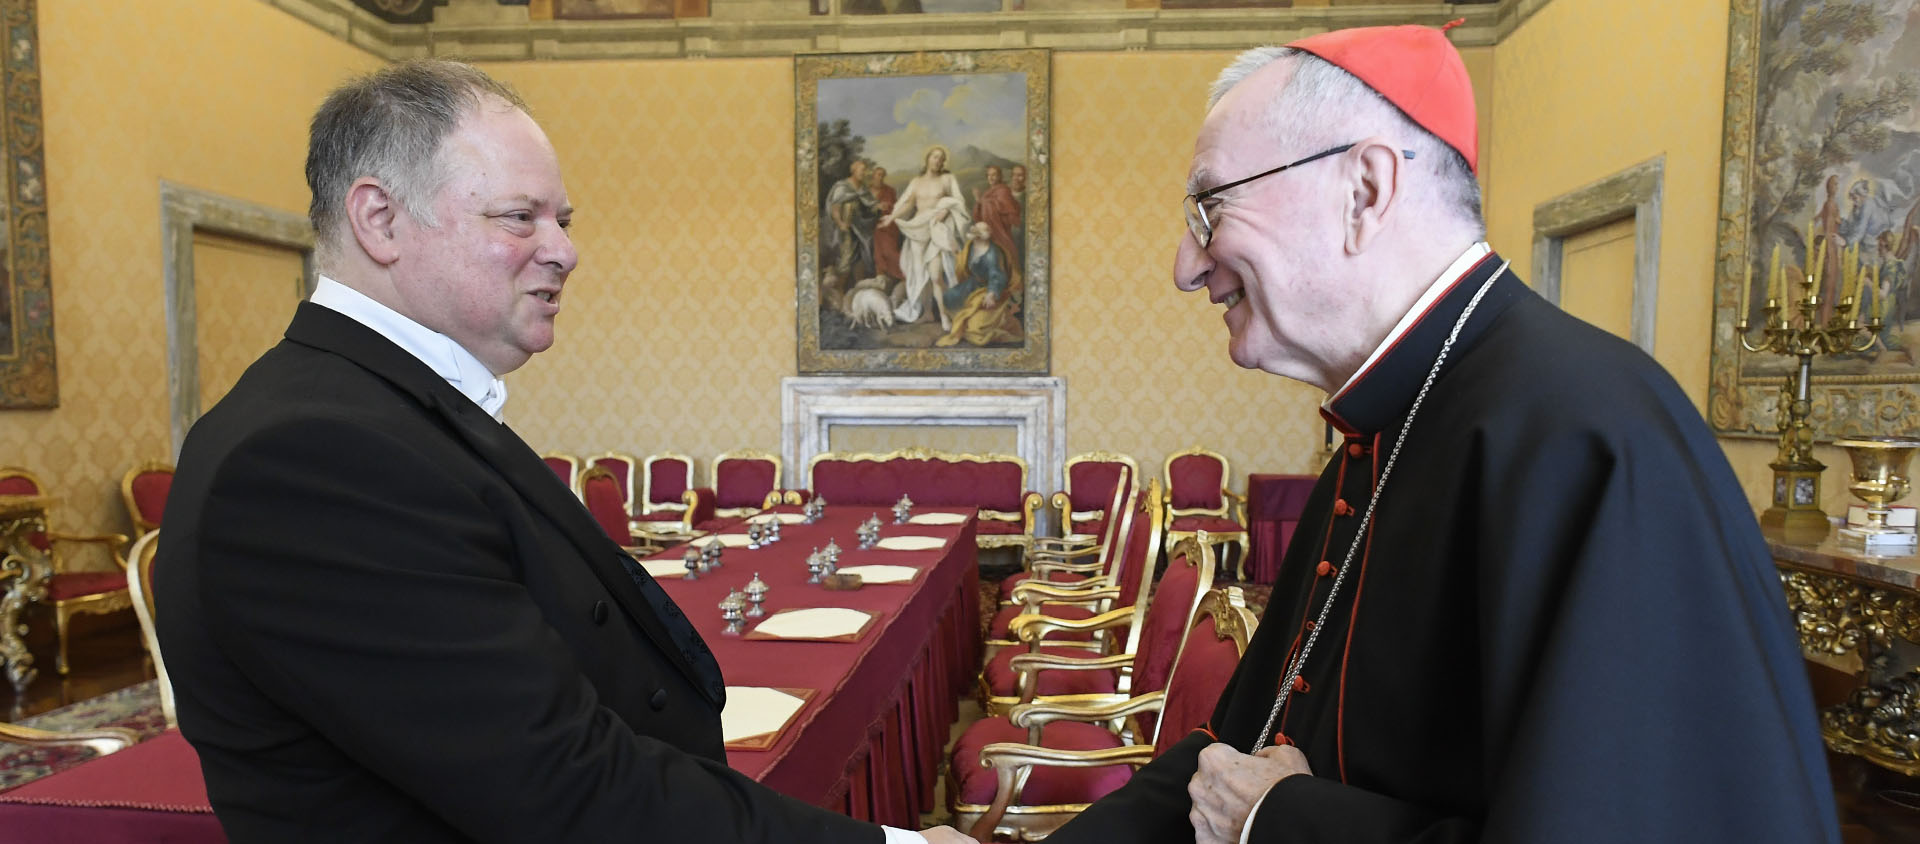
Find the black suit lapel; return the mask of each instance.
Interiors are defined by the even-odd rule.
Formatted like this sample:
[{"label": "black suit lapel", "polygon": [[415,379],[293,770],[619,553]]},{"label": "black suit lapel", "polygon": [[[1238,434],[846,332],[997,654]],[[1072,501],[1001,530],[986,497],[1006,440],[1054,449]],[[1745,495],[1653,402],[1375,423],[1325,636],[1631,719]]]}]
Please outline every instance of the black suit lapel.
[{"label": "black suit lapel", "polygon": [[699,637],[657,583],[611,540],[581,503],[528,445],[506,426],[492,418],[414,356],[354,320],[322,306],[302,302],[286,334],[288,340],[344,356],[405,391],[437,415],[530,504],[558,526],[581,553],[582,559],[633,619],[682,672],[717,705],[724,702],[724,688],[717,664]]}]

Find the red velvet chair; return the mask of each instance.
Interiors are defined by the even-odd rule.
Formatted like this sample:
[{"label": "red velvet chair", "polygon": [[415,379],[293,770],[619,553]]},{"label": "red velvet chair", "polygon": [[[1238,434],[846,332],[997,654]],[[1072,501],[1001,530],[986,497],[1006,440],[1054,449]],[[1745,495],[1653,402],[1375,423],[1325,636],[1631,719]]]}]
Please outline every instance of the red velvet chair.
[{"label": "red velvet chair", "polygon": [[579,483],[579,491],[585,506],[609,537],[625,548],[640,548],[644,543],[635,537],[630,526],[627,501],[617,477],[605,466],[591,466],[582,473]]},{"label": "red velvet chair", "polygon": [[121,488],[123,499],[137,534],[143,534],[160,528],[165,504],[174,474],[174,466],[168,462],[150,460],[136,466],[123,477]]},{"label": "red velvet chair", "polygon": [[781,458],[773,454],[752,449],[739,449],[717,455],[710,468],[711,480],[710,486],[714,493],[717,516],[727,518],[744,517],[779,504],[781,499],[780,483],[783,466]]},{"label": "red velvet chair", "polygon": [[1114,488],[1121,487],[1131,492],[1140,482],[1137,464],[1130,456],[1110,452],[1096,451],[1070,457],[1064,466],[1065,488],[1053,494],[1049,501],[1057,516],[1061,537],[1089,539],[1102,534]]},{"label": "red velvet chair", "polygon": [[[68,675],[68,631],[71,618],[79,614],[103,614],[130,609],[132,604],[127,585],[127,564],[121,553],[129,538],[116,534],[84,535],[49,531],[29,535],[27,544],[51,557],[52,573],[46,585],[45,599],[54,609],[57,638],[56,666],[59,674]],[[67,572],[60,549],[63,544],[97,544],[105,549],[119,570],[108,572]],[[0,467],[0,495],[44,496],[46,487],[34,474],[22,468]],[[50,511],[47,520],[50,527],[54,520]]]},{"label": "red velvet chair", "polygon": [[583,467],[580,459],[571,455],[556,453],[542,454],[542,459],[563,483],[578,496],[579,492],[579,480]]},{"label": "red velvet chair", "polygon": [[969,828],[976,840],[999,834],[1023,841],[1041,839],[1094,801],[1125,784],[1132,772],[1207,722],[1257,624],[1236,587],[1207,592],[1169,645],[1168,670],[1162,686],[1100,707],[1042,703],[1019,705],[1007,719],[986,719],[969,728],[956,743],[949,769],[948,793],[956,827]]},{"label": "red velvet chair", "polygon": [[635,479],[638,473],[638,461],[630,455],[609,451],[585,460],[583,469],[596,467],[603,468],[613,476],[620,491],[623,504],[631,513],[634,509],[632,505],[635,500]]},{"label": "red velvet chair", "polygon": [[[1117,672],[1078,671],[1042,672],[1038,676],[1015,669],[1023,655],[1037,653],[1080,659],[1104,655],[1130,657],[1140,652],[1149,606],[1153,564],[1159,544],[1158,501],[1147,495],[1134,495],[1140,505],[1120,510],[1121,517],[1110,522],[1117,527],[1113,569],[1081,581],[1062,583],[1030,580],[1014,588],[1015,605],[1001,608],[991,622],[990,637],[998,637],[981,673],[982,694],[988,714],[1003,714],[1015,704],[1035,700],[1085,700],[1087,695],[1126,695],[1132,679],[1131,663],[1122,663]],[[1061,622],[1060,626],[1041,633],[1034,621],[1040,617]],[[1022,627],[1035,627],[1030,637],[1020,636]]]},{"label": "red velvet chair", "polygon": [[641,497],[635,511],[635,521],[649,530],[665,528],[684,521],[686,506],[683,500],[685,493],[693,487],[693,461],[689,456],[669,452],[651,455],[644,460],[641,471]]},{"label": "red velvet chair", "polygon": [[[1056,584],[1080,582],[1096,576],[1111,575],[1119,558],[1113,555],[1122,548],[1116,542],[1116,536],[1124,543],[1120,520],[1104,519],[1098,523],[1099,534],[1083,538],[1038,537],[1029,551],[1026,571],[1013,574],[1000,583],[1000,603],[1004,606],[1013,604],[1011,596],[1015,588],[1033,578],[1036,565],[1042,573],[1041,581]],[[1100,507],[1101,511],[1126,513],[1140,503],[1135,492],[1124,485],[1114,484],[1110,492],[1111,500]]]},{"label": "red velvet chair", "polygon": [[1234,545],[1239,549],[1235,562],[1241,581],[1246,579],[1248,540],[1245,517],[1245,500],[1225,487],[1231,471],[1225,456],[1196,445],[1186,450],[1169,454],[1164,465],[1168,526],[1165,537],[1169,547],[1183,538],[1205,530],[1216,545]]}]

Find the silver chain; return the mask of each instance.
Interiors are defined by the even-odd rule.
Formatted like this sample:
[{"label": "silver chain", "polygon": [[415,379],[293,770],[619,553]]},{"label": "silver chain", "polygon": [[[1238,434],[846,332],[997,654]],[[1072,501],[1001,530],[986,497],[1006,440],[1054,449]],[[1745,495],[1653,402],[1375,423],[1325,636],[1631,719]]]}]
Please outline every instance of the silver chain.
[{"label": "silver chain", "polygon": [[1267,745],[1277,719],[1289,698],[1297,679],[1325,624],[1356,553],[1369,528],[1382,492],[1387,483],[1413,420],[1434,382],[1445,360],[1469,318],[1485,295],[1510,266],[1510,262],[1504,262],[1473,296],[1453,326],[1412,404],[1372,493],[1358,530],[1337,572],[1329,593],[1303,647],[1290,664],[1267,720],[1250,753],[1257,753]]}]

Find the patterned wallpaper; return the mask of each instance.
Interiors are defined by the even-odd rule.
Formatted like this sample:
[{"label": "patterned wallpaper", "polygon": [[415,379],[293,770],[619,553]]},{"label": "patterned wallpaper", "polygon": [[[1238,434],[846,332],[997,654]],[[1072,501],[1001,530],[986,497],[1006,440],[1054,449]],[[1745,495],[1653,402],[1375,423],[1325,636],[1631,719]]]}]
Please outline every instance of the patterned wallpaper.
[{"label": "patterned wallpaper", "polygon": [[[488,68],[521,89],[557,145],[579,215],[575,232],[584,259],[567,290],[558,346],[513,376],[507,418],[538,449],[576,452],[681,450],[701,459],[742,446],[778,450],[780,377],[793,374],[791,61],[786,59],[505,63]],[[116,480],[134,461],[167,453],[165,354],[157,194],[161,178],[295,212],[307,201],[300,172],[306,118],[331,84],[378,61],[254,0],[209,0],[208,13],[185,18],[155,5],[45,3],[41,22],[54,273],[64,406],[0,414],[0,457],[40,470],[64,501],[58,519],[66,529],[126,529]],[[1320,462],[1316,390],[1232,366],[1217,309],[1172,289],[1169,275],[1185,169],[1208,81],[1229,56],[1222,53],[1058,53],[1054,59],[1055,372],[1069,383],[1069,450],[1127,451],[1156,473],[1166,453],[1200,442],[1227,454],[1240,487],[1249,471],[1314,472]],[[1558,0],[1497,48],[1466,51],[1480,94],[1492,236],[1519,265],[1527,264],[1531,210],[1540,201],[1657,154],[1669,156],[1658,355],[1693,395],[1703,395],[1720,86],[1725,11],[1636,0],[1634,16],[1595,0]],[[1745,481],[1762,490],[1766,447],[1731,444]]]},{"label": "patterned wallpaper", "polygon": [[[488,69],[513,82],[534,108],[559,149],[577,214],[575,230],[583,261],[568,286],[557,345],[512,376],[507,418],[537,448],[575,452],[676,450],[705,458],[733,447],[779,448],[779,378],[794,374],[791,214],[791,63],[785,59],[491,65]],[[1156,468],[1166,453],[1202,442],[1228,455],[1238,476],[1250,471],[1316,472],[1321,431],[1315,390],[1233,367],[1216,308],[1172,288],[1170,272],[1186,166],[1202,112],[1205,86],[1229,56],[1209,53],[1061,54],[1054,56],[1054,371],[1069,383],[1069,450],[1119,449]],[[902,432],[889,432],[875,443],[906,442]]]},{"label": "patterned wallpaper", "polygon": [[195,280],[198,375],[202,411],[212,407],[233,385],[252,362],[280,340],[298,302],[304,297],[302,254],[296,251],[202,233],[195,236]]},{"label": "patterned wallpaper", "polygon": [[326,89],[350,72],[372,68],[375,60],[256,0],[208,0],[186,16],[169,4],[42,2],[39,7],[52,276],[63,405],[53,410],[0,412],[0,461],[36,469],[60,501],[53,518],[62,530],[127,532],[131,529],[117,490],[120,477],[139,460],[169,456],[159,186],[164,179],[293,211],[304,211],[307,197],[301,173],[306,121]]}]

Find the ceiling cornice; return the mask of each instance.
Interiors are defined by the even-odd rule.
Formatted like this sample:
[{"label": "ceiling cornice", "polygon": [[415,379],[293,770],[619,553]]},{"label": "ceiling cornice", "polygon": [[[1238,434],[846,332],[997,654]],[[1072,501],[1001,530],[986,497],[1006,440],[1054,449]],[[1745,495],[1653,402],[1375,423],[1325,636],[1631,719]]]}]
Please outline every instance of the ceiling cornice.
[{"label": "ceiling cornice", "polygon": [[[778,18],[747,19],[744,6],[731,0],[711,0],[715,17],[641,20],[387,23],[346,0],[262,0],[352,45],[388,61],[424,57],[456,57],[476,61],[495,61],[760,57],[811,53],[1045,48],[1062,51],[1234,50],[1286,41],[1331,29],[1403,23],[1438,25],[1459,17],[1466,21],[1450,34],[1459,47],[1485,47],[1499,42],[1551,0],[1501,0],[1496,4],[1412,3],[1275,9],[1043,11],[934,15],[807,15],[806,0],[790,0],[800,13]],[[502,14],[525,14],[524,7],[500,7]],[[763,13],[770,4],[760,0],[751,7]]]}]

